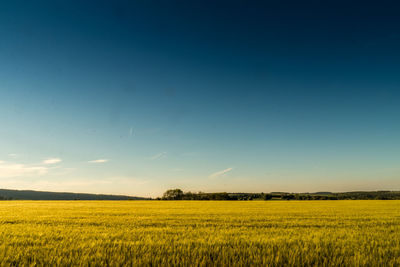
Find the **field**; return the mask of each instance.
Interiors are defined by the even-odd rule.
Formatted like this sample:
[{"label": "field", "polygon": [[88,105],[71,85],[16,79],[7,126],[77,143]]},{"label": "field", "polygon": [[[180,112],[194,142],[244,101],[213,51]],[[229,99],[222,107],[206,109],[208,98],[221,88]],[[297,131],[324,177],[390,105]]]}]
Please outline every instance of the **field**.
[{"label": "field", "polygon": [[157,266],[161,265],[198,266],[246,266],[250,265],[263,266],[267,265],[280,266],[294,265],[301,266],[337,266],[341,265],[400,266],[400,201],[370,201],[214,201],[176,201],[0,201],[0,266],[19,265],[104,266],[134,265]]}]

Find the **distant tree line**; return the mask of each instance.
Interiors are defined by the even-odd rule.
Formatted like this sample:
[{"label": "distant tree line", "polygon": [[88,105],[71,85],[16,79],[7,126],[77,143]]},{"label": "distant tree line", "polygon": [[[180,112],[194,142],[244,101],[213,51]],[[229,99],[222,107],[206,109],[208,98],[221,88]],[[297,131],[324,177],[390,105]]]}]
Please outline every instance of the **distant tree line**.
[{"label": "distant tree line", "polygon": [[339,193],[326,192],[308,193],[291,193],[283,192],[261,193],[228,193],[224,192],[218,193],[209,193],[199,192],[195,193],[191,192],[184,192],[180,189],[170,189],[165,192],[161,198],[156,198],[159,200],[369,200],[393,200],[400,199],[400,191],[376,191],[368,192],[364,191]]},{"label": "distant tree line", "polygon": [[148,198],[119,195],[91,194],[83,193],[54,192],[41,191],[25,190],[20,190],[0,189],[0,200],[61,200],[146,200],[150,198]]}]

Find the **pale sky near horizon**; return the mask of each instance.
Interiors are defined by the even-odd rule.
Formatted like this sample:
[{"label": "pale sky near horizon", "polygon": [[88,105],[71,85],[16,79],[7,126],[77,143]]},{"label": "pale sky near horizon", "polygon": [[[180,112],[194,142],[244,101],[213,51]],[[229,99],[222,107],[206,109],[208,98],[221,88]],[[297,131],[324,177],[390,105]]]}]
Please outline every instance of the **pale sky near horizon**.
[{"label": "pale sky near horizon", "polygon": [[278,191],[301,192],[369,190],[400,190],[400,33],[399,4],[391,2],[368,2],[268,1],[35,1],[17,1],[0,2],[0,188],[156,196],[171,188],[195,191],[262,192]]}]

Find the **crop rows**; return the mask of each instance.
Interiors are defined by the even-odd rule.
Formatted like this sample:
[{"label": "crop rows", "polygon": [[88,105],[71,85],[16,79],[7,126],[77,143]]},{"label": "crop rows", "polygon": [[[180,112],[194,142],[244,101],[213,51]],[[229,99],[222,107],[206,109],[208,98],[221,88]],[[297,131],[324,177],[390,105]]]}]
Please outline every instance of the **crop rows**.
[{"label": "crop rows", "polygon": [[400,201],[243,201],[237,202],[219,201],[0,201],[0,266],[47,266],[51,265],[66,266],[158,266],[162,265],[195,266],[317,266],[400,266]]}]

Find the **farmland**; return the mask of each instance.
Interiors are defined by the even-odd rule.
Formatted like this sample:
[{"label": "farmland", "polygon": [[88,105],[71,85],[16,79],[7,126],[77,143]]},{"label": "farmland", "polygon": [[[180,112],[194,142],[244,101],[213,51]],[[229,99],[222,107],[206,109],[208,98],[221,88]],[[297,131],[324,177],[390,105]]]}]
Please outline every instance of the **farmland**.
[{"label": "farmland", "polygon": [[359,200],[351,201],[150,201],[0,201],[0,265],[36,265],[40,266],[57,265],[65,266],[128,265],[232,266],[299,265],[312,266],[365,265],[369,266],[388,265],[400,265],[400,201]]}]

